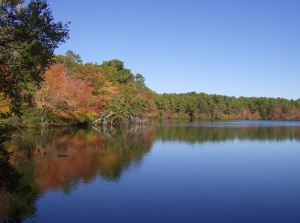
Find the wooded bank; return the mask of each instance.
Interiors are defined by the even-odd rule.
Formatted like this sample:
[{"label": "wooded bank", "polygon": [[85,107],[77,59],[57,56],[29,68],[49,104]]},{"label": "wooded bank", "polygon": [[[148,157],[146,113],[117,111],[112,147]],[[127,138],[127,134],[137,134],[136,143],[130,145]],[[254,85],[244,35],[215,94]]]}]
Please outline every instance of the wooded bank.
[{"label": "wooded bank", "polygon": [[0,126],[17,126],[64,125],[89,124],[96,125],[118,125],[128,123],[147,124],[156,119],[174,119],[178,118],[210,120],[252,119],[275,120],[300,120],[300,99],[290,100],[281,98],[251,97],[235,97],[193,92],[178,94],[157,94],[146,86],[144,77],[141,73],[134,74],[126,67],[122,61],[116,59],[105,61],[101,64],[93,63],[83,63],[79,55],[70,50],[64,55],[54,55],[54,50],[68,39],[68,24],[55,23],[46,0],[33,0],[24,5],[22,0],[1,1],[0,15]]}]

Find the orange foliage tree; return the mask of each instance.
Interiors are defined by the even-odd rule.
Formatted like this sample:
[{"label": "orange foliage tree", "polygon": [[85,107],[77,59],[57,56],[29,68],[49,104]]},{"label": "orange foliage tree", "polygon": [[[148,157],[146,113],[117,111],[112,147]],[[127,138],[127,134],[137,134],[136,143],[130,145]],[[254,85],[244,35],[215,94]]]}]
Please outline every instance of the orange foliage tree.
[{"label": "orange foliage tree", "polygon": [[46,71],[44,82],[41,89],[37,91],[35,98],[37,106],[43,121],[72,121],[81,122],[92,121],[98,114],[101,105],[99,105],[99,98],[93,94],[94,88],[91,84],[91,78],[88,76],[83,79],[77,79],[67,74],[64,70],[64,64],[56,64]]}]

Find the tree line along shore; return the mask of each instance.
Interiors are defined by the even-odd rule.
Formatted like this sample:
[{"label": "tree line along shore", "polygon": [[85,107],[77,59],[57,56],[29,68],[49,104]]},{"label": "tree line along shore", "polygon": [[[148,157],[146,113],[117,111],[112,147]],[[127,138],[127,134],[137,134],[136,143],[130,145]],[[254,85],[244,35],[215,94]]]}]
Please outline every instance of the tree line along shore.
[{"label": "tree line along shore", "polygon": [[65,55],[55,55],[55,61],[46,71],[40,86],[31,85],[29,89],[23,89],[20,94],[21,103],[15,112],[13,101],[2,92],[0,96],[1,109],[0,111],[2,123],[18,126],[61,125],[91,124],[98,125],[117,125],[126,123],[145,124],[161,119],[228,120],[244,119],[251,120],[295,120],[300,119],[300,100],[290,100],[282,98],[252,97],[234,97],[212,94],[191,92],[187,93],[157,94],[145,85],[145,79],[142,74],[132,74],[131,70],[124,67],[123,61],[115,60],[105,61],[101,64],[86,63],[82,65],[80,56],[69,50]]},{"label": "tree line along shore", "polygon": [[31,0],[25,5],[23,0],[5,0],[0,2],[0,124],[1,128],[14,127],[26,127],[52,125],[74,125],[81,124],[104,125],[118,125],[126,123],[144,124],[151,123],[159,119],[184,119],[217,120],[250,119],[259,120],[300,120],[300,99],[292,100],[281,98],[253,97],[235,97],[211,94],[191,92],[185,93],[171,93],[159,94],[146,87],[144,77],[141,73],[133,74],[130,69],[125,67],[123,62],[116,59],[105,61],[101,64],[93,63],[83,63],[79,55],[70,50],[64,55],[54,55],[54,50],[69,38],[69,32],[68,23],[55,22],[46,0]]}]

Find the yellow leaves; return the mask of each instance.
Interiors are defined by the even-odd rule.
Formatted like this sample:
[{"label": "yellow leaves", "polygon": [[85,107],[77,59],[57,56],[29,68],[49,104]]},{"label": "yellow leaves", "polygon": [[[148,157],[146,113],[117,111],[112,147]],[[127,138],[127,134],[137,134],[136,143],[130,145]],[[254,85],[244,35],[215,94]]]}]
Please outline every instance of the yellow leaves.
[{"label": "yellow leaves", "polygon": [[261,118],[260,114],[256,111],[256,112],[252,114],[253,119],[258,120],[262,119]]},{"label": "yellow leaves", "polygon": [[101,88],[101,94],[105,95],[107,97],[105,98],[109,98],[113,95],[118,94],[119,90],[118,92],[118,88],[112,85],[111,82],[108,82],[106,85]]},{"label": "yellow leaves", "polygon": [[83,109],[81,109],[77,111],[72,113],[74,119],[78,121],[79,122],[91,121],[95,120],[98,116],[98,114],[92,111],[88,111]]},{"label": "yellow leaves", "polygon": [[10,108],[11,100],[9,98],[5,98],[4,93],[2,92],[0,92],[0,115],[8,115],[10,112]]},{"label": "yellow leaves", "polygon": [[18,146],[14,144],[11,144],[5,147],[8,153],[9,152],[10,153],[16,151],[18,148]]}]

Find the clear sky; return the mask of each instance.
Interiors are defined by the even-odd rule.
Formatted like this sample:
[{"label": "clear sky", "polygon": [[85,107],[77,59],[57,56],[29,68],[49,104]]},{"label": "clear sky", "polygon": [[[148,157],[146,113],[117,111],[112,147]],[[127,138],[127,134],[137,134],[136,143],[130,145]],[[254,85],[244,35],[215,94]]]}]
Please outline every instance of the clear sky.
[{"label": "clear sky", "polygon": [[80,55],[84,62],[94,62],[101,63],[106,60],[119,59],[135,74],[140,72],[145,77],[147,86],[158,93],[182,93],[194,91],[232,96],[261,97],[281,97],[291,99],[300,99],[300,0],[294,0],[83,0],[47,0],[52,10],[55,20],[65,22],[70,21],[70,39],[56,50],[55,54],[64,54],[69,49]]}]

